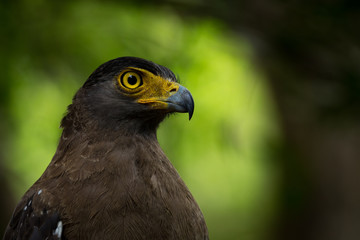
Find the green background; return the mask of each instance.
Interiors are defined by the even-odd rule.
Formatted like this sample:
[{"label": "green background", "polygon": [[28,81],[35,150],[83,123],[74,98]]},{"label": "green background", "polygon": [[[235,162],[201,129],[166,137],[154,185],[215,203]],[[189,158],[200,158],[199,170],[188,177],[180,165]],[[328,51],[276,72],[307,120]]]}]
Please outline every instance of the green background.
[{"label": "green background", "polygon": [[[256,53],[253,45],[247,36],[235,33],[228,24],[211,15],[181,14],[171,5],[154,3],[145,5],[140,2],[89,1],[55,2],[40,0],[5,2],[1,7],[1,45],[0,70],[2,74],[0,83],[1,117],[0,122],[1,140],[1,177],[11,190],[8,194],[2,194],[2,202],[9,202],[7,206],[12,209],[21,196],[40,176],[50,161],[55,151],[61,131],[59,124],[73,96],[91,73],[102,63],[119,56],[135,56],[147,59],[168,67],[180,78],[181,83],[189,89],[195,100],[194,118],[189,122],[187,114],[176,114],[165,120],[158,129],[158,139],[166,154],[175,166],[197,200],[205,216],[211,239],[238,239],[251,240],[270,239],[276,226],[279,216],[282,169],[280,160],[288,156],[278,156],[279,149],[283,146],[284,136],[267,78],[255,57]],[[288,190],[285,195],[289,196],[290,202],[297,206],[297,190]],[[10,218],[8,211],[2,215],[6,223]]]}]

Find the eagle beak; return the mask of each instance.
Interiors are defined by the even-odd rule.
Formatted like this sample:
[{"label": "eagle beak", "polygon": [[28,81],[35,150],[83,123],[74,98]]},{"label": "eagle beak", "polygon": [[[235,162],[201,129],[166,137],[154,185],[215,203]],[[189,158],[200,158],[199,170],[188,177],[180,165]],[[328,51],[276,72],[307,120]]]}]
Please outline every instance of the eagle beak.
[{"label": "eagle beak", "polygon": [[194,103],[193,98],[191,94],[185,87],[179,85],[179,89],[173,94],[164,101],[168,104],[168,109],[175,112],[188,112],[189,114],[189,120],[191,119],[194,111]]}]

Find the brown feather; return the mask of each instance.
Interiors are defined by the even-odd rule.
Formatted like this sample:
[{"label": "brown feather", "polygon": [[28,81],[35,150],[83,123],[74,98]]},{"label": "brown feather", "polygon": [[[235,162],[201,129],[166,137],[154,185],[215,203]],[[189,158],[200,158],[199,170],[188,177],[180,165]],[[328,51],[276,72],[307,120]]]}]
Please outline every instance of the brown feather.
[{"label": "brown feather", "polygon": [[[58,216],[63,225],[62,239],[209,239],[204,218],[196,202],[183,181],[160,147],[156,137],[156,127],[164,117],[163,112],[152,118],[154,112],[149,112],[140,119],[123,119],[117,122],[120,127],[115,127],[111,121],[107,127],[99,122],[107,120],[100,119],[96,113],[87,106],[89,100],[94,104],[94,99],[88,99],[89,93],[83,87],[76,95],[67,115],[62,122],[63,131],[58,148],[49,166],[40,178],[25,194],[15,210],[12,220],[7,229],[4,239],[27,239],[41,225],[52,223],[51,228],[54,232],[54,216]],[[24,208],[31,198],[31,212],[28,217],[24,217]],[[31,214],[36,217],[41,216],[45,219],[29,225]],[[20,233],[22,223],[29,227]],[[50,231],[48,239],[55,236]],[[149,128],[144,128],[144,124],[149,124]],[[123,110],[127,106],[124,100]]]}]

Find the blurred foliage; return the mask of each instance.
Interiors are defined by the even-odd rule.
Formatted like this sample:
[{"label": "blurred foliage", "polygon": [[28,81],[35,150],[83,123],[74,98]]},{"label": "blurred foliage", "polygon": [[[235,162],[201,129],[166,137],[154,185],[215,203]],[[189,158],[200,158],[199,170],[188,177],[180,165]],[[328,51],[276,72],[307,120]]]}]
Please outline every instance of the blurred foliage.
[{"label": "blurred foliage", "polygon": [[2,54],[1,59],[3,75],[1,79],[2,109],[1,129],[7,129],[1,136],[2,151],[7,169],[12,173],[9,178],[17,200],[43,172],[54,154],[61,131],[58,126],[74,94],[94,69],[103,62],[121,56],[135,56],[145,58],[168,67],[180,76],[180,80],[192,93],[195,100],[195,115],[189,123],[184,113],[172,116],[161,125],[158,136],[161,145],[198,201],[207,221],[211,239],[267,239],[277,206],[278,167],[275,162],[269,161],[269,157],[279,138],[272,102],[260,71],[252,61],[252,50],[246,41],[239,36],[232,35],[223,23],[211,18],[180,18],[171,7],[154,7],[96,1],[55,3],[40,0],[24,1],[20,4],[8,2],[1,9],[3,24]]}]

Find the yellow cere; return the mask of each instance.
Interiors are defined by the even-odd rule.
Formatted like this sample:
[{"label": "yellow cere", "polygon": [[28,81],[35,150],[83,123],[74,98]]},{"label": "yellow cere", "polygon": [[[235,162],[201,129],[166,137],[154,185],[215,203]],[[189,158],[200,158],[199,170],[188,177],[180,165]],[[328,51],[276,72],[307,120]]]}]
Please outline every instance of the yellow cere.
[{"label": "yellow cere", "polygon": [[123,70],[118,76],[117,81],[120,87],[126,95],[130,96],[135,98],[137,102],[142,104],[146,104],[155,109],[166,109],[168,105],[165,100],[172,95],[177,92],[180,86],[178,83],[163,78],[143,69],[130,67]]}]

